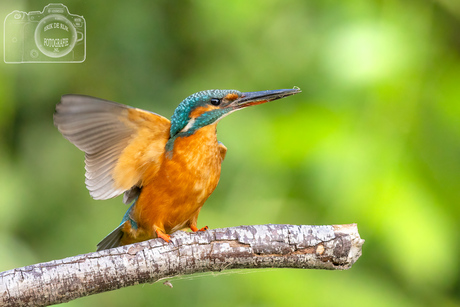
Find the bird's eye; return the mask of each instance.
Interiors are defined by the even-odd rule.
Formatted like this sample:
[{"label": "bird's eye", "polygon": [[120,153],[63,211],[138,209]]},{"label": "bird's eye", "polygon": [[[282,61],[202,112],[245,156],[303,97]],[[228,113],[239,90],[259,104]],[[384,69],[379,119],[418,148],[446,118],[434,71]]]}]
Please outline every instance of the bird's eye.
[{"label": "bird's eye", "polygon": [[216,98],[212,98],[210,102],[211,102],[212,105],[217,106],[221,103],[221,99]]}]

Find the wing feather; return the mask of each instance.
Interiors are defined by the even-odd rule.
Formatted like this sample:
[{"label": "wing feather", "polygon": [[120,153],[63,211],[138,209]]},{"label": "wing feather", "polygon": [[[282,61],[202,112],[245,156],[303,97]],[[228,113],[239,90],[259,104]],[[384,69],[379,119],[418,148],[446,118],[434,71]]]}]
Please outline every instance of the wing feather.
[{"label": "wing feather", "polygon": [[107,162],[117,158],[119,154],[119,152],[123,150],[124,146],[120,145],[118,146],[114,146],[98,153],[96,154],[86,154],[86,164],[85,168],[86,168],[88,172],[90,168],[95,167],[92,169],[96,169],[104,166],[103,161]]},{"label": "wing feather", "polygon": [[106,199],[118,196],[126,191],[125,200],[131,200],[138,196],[142,182],[142,176],[147,167],[160,163],[160,158],[169,135],[170,124],[169,120],[157,114],[109,101],[87,96],[75,95],[65,95],[57,106],[54,116],[54,123],[63,136],[85,153],[86,185],[93,199]]}]

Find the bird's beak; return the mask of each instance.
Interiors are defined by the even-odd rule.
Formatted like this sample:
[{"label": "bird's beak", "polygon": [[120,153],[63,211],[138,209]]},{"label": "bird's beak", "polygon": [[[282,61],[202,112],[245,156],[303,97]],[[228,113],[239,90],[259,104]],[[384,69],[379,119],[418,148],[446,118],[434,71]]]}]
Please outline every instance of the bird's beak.
[{"label": "bird's beak", "polygon": [[273,90],[253,92],[245,92],[237,99],[230,104],[236,109],[244,108],[250,106],[256,105],[275,100],[279,99],[296,94],[302,92],[298,87],[293,89],[287,89]]}]

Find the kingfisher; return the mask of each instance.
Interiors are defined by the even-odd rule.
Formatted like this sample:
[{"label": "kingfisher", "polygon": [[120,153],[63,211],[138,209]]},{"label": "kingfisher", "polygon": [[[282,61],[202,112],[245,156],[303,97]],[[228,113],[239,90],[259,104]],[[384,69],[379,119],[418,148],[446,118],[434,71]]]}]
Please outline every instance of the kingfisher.
[{"label": "kingfisher", "polygon": [[301,89],[287,89],[251,92],[242,92],[235,90],[210,90],[198,92],[184,99],[175,110],[170,121],[164,117],[152,112],[102,99],[80,95],[64,95],[56,107],[54,118],[54,124],[64,137],[85,153],[86,186],[93,198],[97,200],[109,199],[123,194],[123,203],[131,205],[123,217],[120,225],[97,244],[97,251],[160,237],[166,242],[170,242],[170,234],[178,230],[205,231],[208,226],[198,229],[197,222],[199,213],[204,203],[217,186],[221,171],[221,164],[225,157],[227,149],[217,138],[216,125],[222,118],[237,110],[275,100],[299,93]]}]

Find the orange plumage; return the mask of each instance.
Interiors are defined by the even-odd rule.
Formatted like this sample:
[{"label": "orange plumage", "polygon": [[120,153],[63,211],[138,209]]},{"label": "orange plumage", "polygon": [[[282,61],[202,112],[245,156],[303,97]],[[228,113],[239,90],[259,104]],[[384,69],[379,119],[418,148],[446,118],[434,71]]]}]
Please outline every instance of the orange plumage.
[{"label": "orange plumage", "polygon": [[96,98],[74,95],[63,96],[54,116],[55,124],[63,135],[85,153],[86,171],[86,185],[94,199],[108,199],[124,193],[124,202],[128,204],[134,201],[118,227],[98,244],[98,250],[124,245],[157,237],[169,242],[169,234],[181,229],[189,228],[193,231],[198,231],[197,222],[199,213],[204,203],[217,186],[220,177],[221,165],[227,151],[226,147],[217,141],[216,127],[219,120],[232,112],[250,105],[254,105],[299,93],[299,89],[243,93],[233,90],[215,90],[200,92],[190,96],[179,105],[170,121],[158,114]]},{"label": "orange plumage", "polygon": [[[155,237],[157,230],[165,234],[169,234],[184,228],[190,228],[195,231],[197,230],[197,220],[201,207],[216,187],[220,177],[221,165],[225,152],[218,143],[215,131],[216,124],[201,129],[192,135],[176,140],[171,159],[166,158],[163,154],[160,158],[160,167],[153,166],[147,169],[142,178],[143,189],[134,207],[131,215],[138,225],[138,230],[132,230],[124,235],[121,241],[123,245],[139,241],[138,236],[150,238]],[[151,204],[151,200],[155,200],[153,207]],[[170,236],[163,236],[164,239]]]}]

